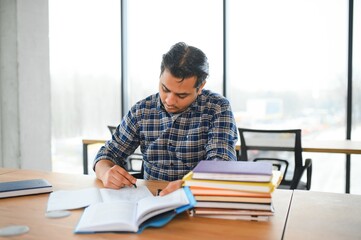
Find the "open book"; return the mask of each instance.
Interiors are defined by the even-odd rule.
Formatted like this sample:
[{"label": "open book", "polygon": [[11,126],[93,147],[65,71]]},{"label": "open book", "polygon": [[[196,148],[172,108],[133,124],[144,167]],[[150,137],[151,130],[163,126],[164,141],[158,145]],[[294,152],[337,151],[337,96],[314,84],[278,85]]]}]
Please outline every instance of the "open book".
[{"label": "open book", "polygon": [[89,205],[85,210],[80,220],[75,229],[75,233],[117,232],[140,232],[147,227],[159,227],[164,225],[170,221],[177,214],[195,206],[196,202],[189,188],[188,187],[184,187],[164,196],[151,196],[143,198],[138,201],[125,201],[123,200],[107,202],[101,202]]}]

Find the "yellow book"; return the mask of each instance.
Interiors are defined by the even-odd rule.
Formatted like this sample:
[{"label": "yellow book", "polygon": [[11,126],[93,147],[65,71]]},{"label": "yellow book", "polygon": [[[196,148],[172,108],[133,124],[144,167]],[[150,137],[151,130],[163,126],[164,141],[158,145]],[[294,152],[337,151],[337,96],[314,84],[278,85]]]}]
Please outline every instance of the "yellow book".
[{"label": "yellow book", "polygon": [[218,189],[222,189],[237,190],[242,191],[255,192],[270,193],[274,191],[274,189],[278,187],[282,179],[282,175],[280,171],[272,171],[272,178],[270,182],[253,182],[233,181],[211,180],[206,180],[196,179],[192,179],[193,173],[192,171],[185,175],[182,180],[184,181],[184,186],[191,186],[213,188]]}]

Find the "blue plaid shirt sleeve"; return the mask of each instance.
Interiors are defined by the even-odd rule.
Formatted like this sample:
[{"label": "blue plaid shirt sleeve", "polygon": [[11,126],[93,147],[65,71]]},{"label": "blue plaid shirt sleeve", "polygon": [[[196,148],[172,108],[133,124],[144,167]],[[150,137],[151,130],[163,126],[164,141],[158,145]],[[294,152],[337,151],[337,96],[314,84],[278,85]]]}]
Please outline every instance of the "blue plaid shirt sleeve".
[{"label": "blue plaid shirt sleeve", "polygon": [[237,140],[237,127],[235,123],[233,113],[229,104],[226,100],[225,104],[221,105],[219,111],[215,114],[210,123],[210,128],[208,134],[208,141],[205,147],[207,154],[206,160],[218,159],[227,160],[237,160],[236,156],[235,147]]}]

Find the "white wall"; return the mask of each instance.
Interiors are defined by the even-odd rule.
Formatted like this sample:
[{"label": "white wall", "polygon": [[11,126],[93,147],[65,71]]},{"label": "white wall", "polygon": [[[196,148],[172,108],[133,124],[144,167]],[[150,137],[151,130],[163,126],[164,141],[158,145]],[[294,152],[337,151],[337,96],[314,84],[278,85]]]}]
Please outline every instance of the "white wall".
[{"label": "white wall", "polygon": [[51,131],[49,55],[48,0],[0,0],[0,91],[1,95],[0,114],[0,167],[51,170]]}]

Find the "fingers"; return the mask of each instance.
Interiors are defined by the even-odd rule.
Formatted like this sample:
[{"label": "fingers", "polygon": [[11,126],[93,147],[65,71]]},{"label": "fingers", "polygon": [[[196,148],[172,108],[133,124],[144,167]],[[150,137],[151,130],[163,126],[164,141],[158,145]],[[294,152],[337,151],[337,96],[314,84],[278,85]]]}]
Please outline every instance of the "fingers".
[{"label": "fingers", "polygon": [[130,174],[125,170],[122,168],[120,168],[122,172],[123,173],[121,173],[124,178],[125,183],[123,182],[126,186],[133,186],[131,185],[136,184],[137,179]]},{"label": "fingers", "polygon": [[173,181],[168,184],[159,194],[159,196],[163,196],[172,192],[182,187],[183,181],[181,180],[175,180],[177,181]]},{"label": "fingers", "polygon": [[126,186],[134,186],[132,185],[136,183],[136,178],[135,178],[124,169],[117,165],[116,165],[112,167],[108,169],[108,170],[104,175],[102,179],[104,186],[108,188],[117,189],[122,188]]},{"label": "fingers", "polygon": [[126,186],[131,186],[136,183],[137,179],[130,174],[124,169],[117,165],[113,167],[115,172],[116,170],[117,174],[115,174],[115,178],[116,176],[120,182]]}]

